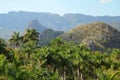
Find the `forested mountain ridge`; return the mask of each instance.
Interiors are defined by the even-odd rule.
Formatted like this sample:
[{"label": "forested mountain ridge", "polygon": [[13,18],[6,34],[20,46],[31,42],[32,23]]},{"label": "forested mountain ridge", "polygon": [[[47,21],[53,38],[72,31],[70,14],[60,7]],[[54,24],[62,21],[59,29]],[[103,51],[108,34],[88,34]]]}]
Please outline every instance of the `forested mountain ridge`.
[{"label": "forested mountain ridge", "polygon": [[[0,37],[10,37],[10,33],[11,34],[15,31],[19,32],[23,32],[26,28],[26,25],[32,20],[38,20],[39,23],[49,29],[64,31],[68,31],[75,26],[82,24],[88,23],[90,22],[99,21],[107,23],[115,22],[120,23],[120,16],[93,16],[81,14],[66,14],[62,16],[58,15],[60,14],[45,13],[39,12],[41,13],[37,12],[29,12],[22,11],[18,12],[9,12],[5,14],[0,14],[0,28],[1,32],[0,33]],[[117,27],[117,28],[120,26],[115,26],[115,25],[112,27]]]},{"label": "forested mountain ridge", "polygon": [[71,23],[76,26],[77,25],[84,24],[92,22],[103,22],[107,23],[114,22],[120,22],[120,16],[106,16],[108,15],[104,16],[92,16],[90,15],[78,14],[69,13],[62,16],[69,22],[70,23]]},{"label": "forested mountain ridge", "polygon": [[40,40],[39,45],[44,46],[49,44],[47,43],[49,43],[54,39],[65,32],[61,31],[55,31],[51,29],[47,29],[44,31],[43,32],[40,36]]},{"label": "forested mountain ridge", "polygon": [[64,35],[61,35],[62,38],[67,41],[71,41],[77,44],[83,44],[87,45],[90,49],[95,50],[103,50],[109,48],[120,48],[120,32],[116,29],[105,23],[101,22],[93,22],[95,23],[91,23],[78,26],[77,27],[72,29],[68,32],[63,34]]}]

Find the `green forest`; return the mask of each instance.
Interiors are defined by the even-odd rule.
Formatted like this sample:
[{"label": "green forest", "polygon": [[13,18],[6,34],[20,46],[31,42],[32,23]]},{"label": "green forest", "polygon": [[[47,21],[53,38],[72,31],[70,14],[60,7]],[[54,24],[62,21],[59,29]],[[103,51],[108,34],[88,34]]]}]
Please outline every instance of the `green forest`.
[{"label": "green forest", "polygon": [[120,80],[120,49],[107,49],[104,51],[93,51],[86,47],[86,45],[76,44],[75,44],[72,42],[64,41],[62,38],[58,37],[50,42],[48,45],[44,46],[39,46],[40,39],[39,38],[39,34],[36,30],[32,29],[28,29],[25,34],[21,36],[19,32],[14,32],[10,38],[9,40],[0,39],[0,80]]}]

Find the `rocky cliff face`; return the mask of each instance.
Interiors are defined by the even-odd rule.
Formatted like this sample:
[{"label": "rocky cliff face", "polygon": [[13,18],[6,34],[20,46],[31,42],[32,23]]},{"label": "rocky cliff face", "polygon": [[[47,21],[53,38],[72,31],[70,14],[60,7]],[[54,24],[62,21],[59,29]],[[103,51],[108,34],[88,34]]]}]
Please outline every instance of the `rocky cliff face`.
[{"label": "rocky cliff face", "polygon": [[91,23],[79,26],[75,28],[74,28],[68,32],[63,34],[61,37],[65,40],[67,41],[71,41],[77,44],[83,44],[87,45],[90,49],[95,50],[103,50],[107,48],[120,48],[120,32],[114,28],[109,25],[105,23],[99,22],[93,22],[95,23]]}]

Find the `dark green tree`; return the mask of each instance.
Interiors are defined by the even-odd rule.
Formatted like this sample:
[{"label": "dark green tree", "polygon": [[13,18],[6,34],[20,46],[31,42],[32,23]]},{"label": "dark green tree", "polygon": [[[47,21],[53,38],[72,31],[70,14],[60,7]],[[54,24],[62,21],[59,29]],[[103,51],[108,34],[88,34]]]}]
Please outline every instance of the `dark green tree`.
[{"label": "dark green tree", "polygon": [[19,48],[22,42],[22,37],[21,37],[19,32],[14,32],[9,40],[9,41],[13,48]]}]

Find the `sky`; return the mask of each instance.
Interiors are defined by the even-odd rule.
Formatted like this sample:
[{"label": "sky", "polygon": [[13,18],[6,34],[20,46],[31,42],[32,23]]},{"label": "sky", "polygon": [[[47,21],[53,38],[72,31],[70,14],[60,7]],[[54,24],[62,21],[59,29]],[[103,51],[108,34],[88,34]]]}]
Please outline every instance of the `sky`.
[{"label": "sky", "polygon": [[39,12],[47,12],[54,13],[62,15],[68,13],[77,13],[89,15],[98,16],[108,15],[113,16],[120,16],[120,0],[0,0],[0,13],[6,13],[10,11],[22,11]]}]

